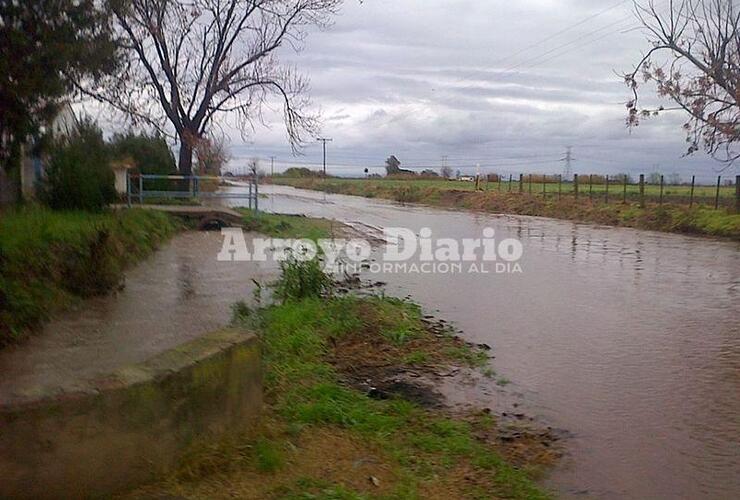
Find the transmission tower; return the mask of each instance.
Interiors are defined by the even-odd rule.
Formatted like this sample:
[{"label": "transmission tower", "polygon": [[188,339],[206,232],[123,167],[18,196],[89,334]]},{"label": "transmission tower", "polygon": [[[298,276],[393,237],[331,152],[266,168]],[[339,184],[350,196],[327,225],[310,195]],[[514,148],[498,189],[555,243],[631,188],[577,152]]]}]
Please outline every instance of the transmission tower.
[{"label": "transmission tower", "polygon": [[568,181],[571,180],[573,174],[572,167],[572,163],[575,159],[572,154],[572,146],[568,146],[564,157],[559,161],[565,162],[565,166],[563,174],[563,178]]}]

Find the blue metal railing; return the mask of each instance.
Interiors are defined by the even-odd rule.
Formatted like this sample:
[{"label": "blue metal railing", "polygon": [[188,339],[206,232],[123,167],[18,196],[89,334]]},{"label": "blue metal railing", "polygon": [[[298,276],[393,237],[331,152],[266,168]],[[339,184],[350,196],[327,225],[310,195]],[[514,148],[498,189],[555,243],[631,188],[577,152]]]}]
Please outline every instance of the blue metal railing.
[{"label": "blue metal railing", "polygon": [[[199,200],[204,198],[213,199],[247,199],[249,209],[258,210],[259,189],[256,177],[248,179],[248,191],[213,191],[201,189],[201,181],[216,181],[220,184],[225,178],[217,176],[199,176],[140,174],[131,174],[127,172],[126,186],[128,206],[132,206],[132,201],[137,200],[139,204],[143,204],[145,199],[157,198],[172,199],[194,199]],[[146,189],[145,181],[156,181],[157,189]],[[168,189],[173,184],[181,189]],[[161,189],[161,184],[165,184],[167,189]]]}]

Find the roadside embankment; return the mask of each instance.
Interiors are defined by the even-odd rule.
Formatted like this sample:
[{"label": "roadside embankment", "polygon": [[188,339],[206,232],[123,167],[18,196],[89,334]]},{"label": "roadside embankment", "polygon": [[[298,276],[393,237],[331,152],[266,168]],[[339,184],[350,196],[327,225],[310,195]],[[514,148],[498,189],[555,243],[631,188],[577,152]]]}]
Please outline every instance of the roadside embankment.
[{"label": "roadside embankment", "polygon": [[297,215],[274,214],[263,212],[257,212],[243,207],[237,209],[243,216],[243,226],[245,230],[252,231],[275,238],[305,238],[313,240],[332,237],[334,233],[345,229],[344,225],[328,219],[314,218]]},{"label": "roadside embankment", "polygon": [[142,363],[120,367],[111,373],[86,383],[73,392],[58,393],[52,390],[21,401],[0,405],[0,498],[96,498],[134,487],[165,474],[194,443],[220,439],[225,435],[248,433],[256,428],[262,400],[260,354],[256,336],[244,330],[231,328],[210,334],[160,354]]},{"label": "roadside embankment", "polygon": [[495,213],[548,217],[590,223],[629,227],[640,229],[718,237],[740,240],[740,214],[735,214],[725,209],[716,210],[701,206],[692,207],[669,204],[648,204],[644,209],[634,203],[602,203],[596,199],[590,200],[585,194],[578,202],[571,197],[563,197],[559,201],[554,193],[546,199],[532,194],[466,190],[421,184],[416,186],[415,181],[394,182],[342,179],[286,178],[272,178],[273,184],[288,185],[298,188],[374,198],[383,198],[405,203],[418,203],[447,208],[479,210]]},{"label": "roadside embankment", "polygon": [[177,230],[177,224],[167,215],[156,211],[136,209],[104,213],[62,212],[33,207],[4,213],[0,216],[0,347],[15,342],[39,326],[53,314],[68,307],[83,298],[108,292],[118,286],[122,278],[124,268],[148,255]]},{"label": "roadside embankment", "polygon": [[[130,498],[313,498],[332,499],[393,498],[545,498],[549,495],[533,482],[533,477],[556,458],[548,431],[509,430],[496,416],[482,410],[455,410],[447,407],[435,381],[449,373],[484,369],[489,360],[485,350],[465,343],[442,324],[424,318],[419,307],[407,301],[379,296],[330,295],[306,297],[255,310],[243,305],[235,307],[236,321],[259,332],[264,362],[265,410],[256,438],[234,438],[194,448],[175,473],[159,483],[131,492]],[[312,280],[310,272],[304,278]]]}]

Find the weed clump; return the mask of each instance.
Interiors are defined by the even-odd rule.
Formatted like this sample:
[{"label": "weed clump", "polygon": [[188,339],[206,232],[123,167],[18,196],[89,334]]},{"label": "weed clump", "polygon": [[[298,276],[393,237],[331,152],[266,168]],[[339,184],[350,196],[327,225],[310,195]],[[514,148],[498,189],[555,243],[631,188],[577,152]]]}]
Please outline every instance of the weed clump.
[{"label": "weed clump", "polygon": [[273,285],[275,298],[284,303],[292,300],[294,301],[312,298],[318,298],[330,293],[333,287],[333,280],[328,274],[324,272],[318,259],[302,260],[295,257],[291,257],[281,263],[281,276]]}]

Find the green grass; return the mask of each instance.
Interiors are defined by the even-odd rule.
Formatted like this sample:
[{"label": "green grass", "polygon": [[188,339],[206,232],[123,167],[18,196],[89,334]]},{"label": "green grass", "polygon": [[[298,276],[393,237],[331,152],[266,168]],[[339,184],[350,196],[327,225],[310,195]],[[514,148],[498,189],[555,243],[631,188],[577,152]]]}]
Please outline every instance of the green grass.
[{"label": "green grass", "polygon": [[[547,498],[546,494],[536,486],[526,474],[510,466],[489,446],[476,439],[474,424],[457,420],[419,407],[401,399],[375,400],[341,384],[337,373],[325,360],[332,339],[340,339],[363,328],[363,318],[370,314],[372,323],[380,328],[378,334],[396,343],[410,336],[420,336],[424,330],[418,306],[397,299],[344,297],[329,299],[309,299],[266,308],[260,315],[260,327],[266,373],[266,390],[278,413],[292,426],[309,433],[312,426],[330,426],[348,430],[375,446],[381,446],[395,461],[402,479],[397,491],[414,492],[424,483],[449,473],[459,464],[466,463],[477,474],[488,477],[490,489],[486,494],[509,498]],[[347,491],[334,490],[339,498],[357,498]],[[411,359],[419,361],[423,358],[418,353],[410,353]],[[476,496],[476,491],[467,491],[471,498]]]},{"label": "green grass", "polygon": [[406,203],[421,203],[436,206],[522,215],[540,216],[617,226],[624,226],[651,230],[713,236],[740,240],[740,214],[734,213],[734,187],[723,187],[721,193],[723,208],[713,210],[714,188],[703,186],[695,188],[696,202],[693,207],[688,207],[687,186],[671,186],[666,188],[663,206],[658,204],[658,186],[646,186],[646,207],[640,207],[633,189],[627,203],[623,203],[619,186],[611,186],[609,204],[605,203],[604,185],[593,185],[593,195],[589,197],[588,186],[581,185],[580,196],[576,201],[571,191],[573,184],[563,184],[563,196],[557,197],[557,184],[548,184],[546,196],[542,196],[542,184],[533,185],[531,196],[525,182],[523,194],[518,191],[518,183],[512,183],[512,192],[507,191],[508,185],[504,182],[500,192],[496,183],[488,184],[487,190],[475,191],[473,183],[467,182],[436,180],[422,180],[300,179],[276,178],[274,182],[301,188],[368,197],[389,199]]},{"label": "green grass", "polygon": [[[475,191],[475,182],[438,179],[347,179],[332,178],[327,180],[313,178],[309,179],[286,178],[276,177],[273,182],[279,184],[296,185],[308,183],[320,183],[326,186],[326,190],[340,192],[344,190],[345,186],[361,184],[367,193],[376,193],[383,190],[409,188],[464,191]],[[689,203],[691,185],[663,185],[664,201],[668,202],[678,200],[682,203]],[[595,198],[603,198],[607,188],[604,182],[588,185],[588,175],[579,179],[579,196],[588,200],[590,193]],[[694,189],[695,201],[707,204],[713,204],[716,193],[716,185],[696,185]],[[526,174],[521,187],[523,193],[529,193],[531,183],[531,194],[541,196],[543,192],[543,183],[534,181],[530,183]],[[735,200],[735,187],[722,185],[720,189],[720,201],[724,206]],[[622,200],[624,184],[609,181],[609,197],[614,201]],[[518,176],[510,183],[506,180],[501,180],[500,192],[519,192],[520,186]],[[660,185],[646,184],[643,189],[647,198],[656,199],[660,196]],[[574,196],[575,187],[572,182],[564,182],[559,186],[562,196]],[[479,189],[492,192],[499,192],[499,183],[482,180]],[[636,200],[639,194],[639,184],[633,183],[627,185],[628,200]],[[558,182],[547,182],[544,186],[545,194],[554,197],[558,194]]]},{"label": "green grass", "polygon": [[381,399],[371,398],[363,387],[346,378],[359,371],[375,379],[423,363],[434,363],[435,369],[459,365],[483,368],[487,355],[478,353],[448,331],[428,327],[419,306],[409,301],[382,296],[334,296],[329,293],[318,296],[290,295],[284,302],[253,310],[240,303],[232,308],[234,326],[256,331],[261,344],[265,406],[261,426],[250,436],[229,437],[223,443],[210,441],[197,443],[172,476],[142,491],[132,492],[132,498],[169,496],[322,499],[414,499],[427,497],[476,498],[545,499],[551,496],[532,481],[533,468],[519,469],[506,462],[487,435],[495,431],[495,418],[483,413],[462,418],[441,410],[422,407],[397,395]]},{"label": "green grass", "polygon": [[273,472],[279,469],[283,464],[283,458],[278,443],[268,439],[262,438],[258,438],[254,446],[254,452],[256,460],[256,469],[262,472]]},{"label": "green grass", "polygon": [[118,284],[125,267],[147,255],[176,231],[176,225],[167,215],[155,211],[135,209],[117,212],[94,213],[78,212],[58,212],[35,207],[4,213],[0,218],[0,346],[16,341],[53,315],[81,298],[104,293]]},{"label": "green grass", "polygon": [[294,215],[271,214],[263,212],[256,213],[250,209],[239,208],[238,211],[244,215],[245,228],[260,233],[277,238],[293,239],[304,238],[310,239],[315,241],[319,239],[331,238],[333,233],[339,226],[335,221]]}]

